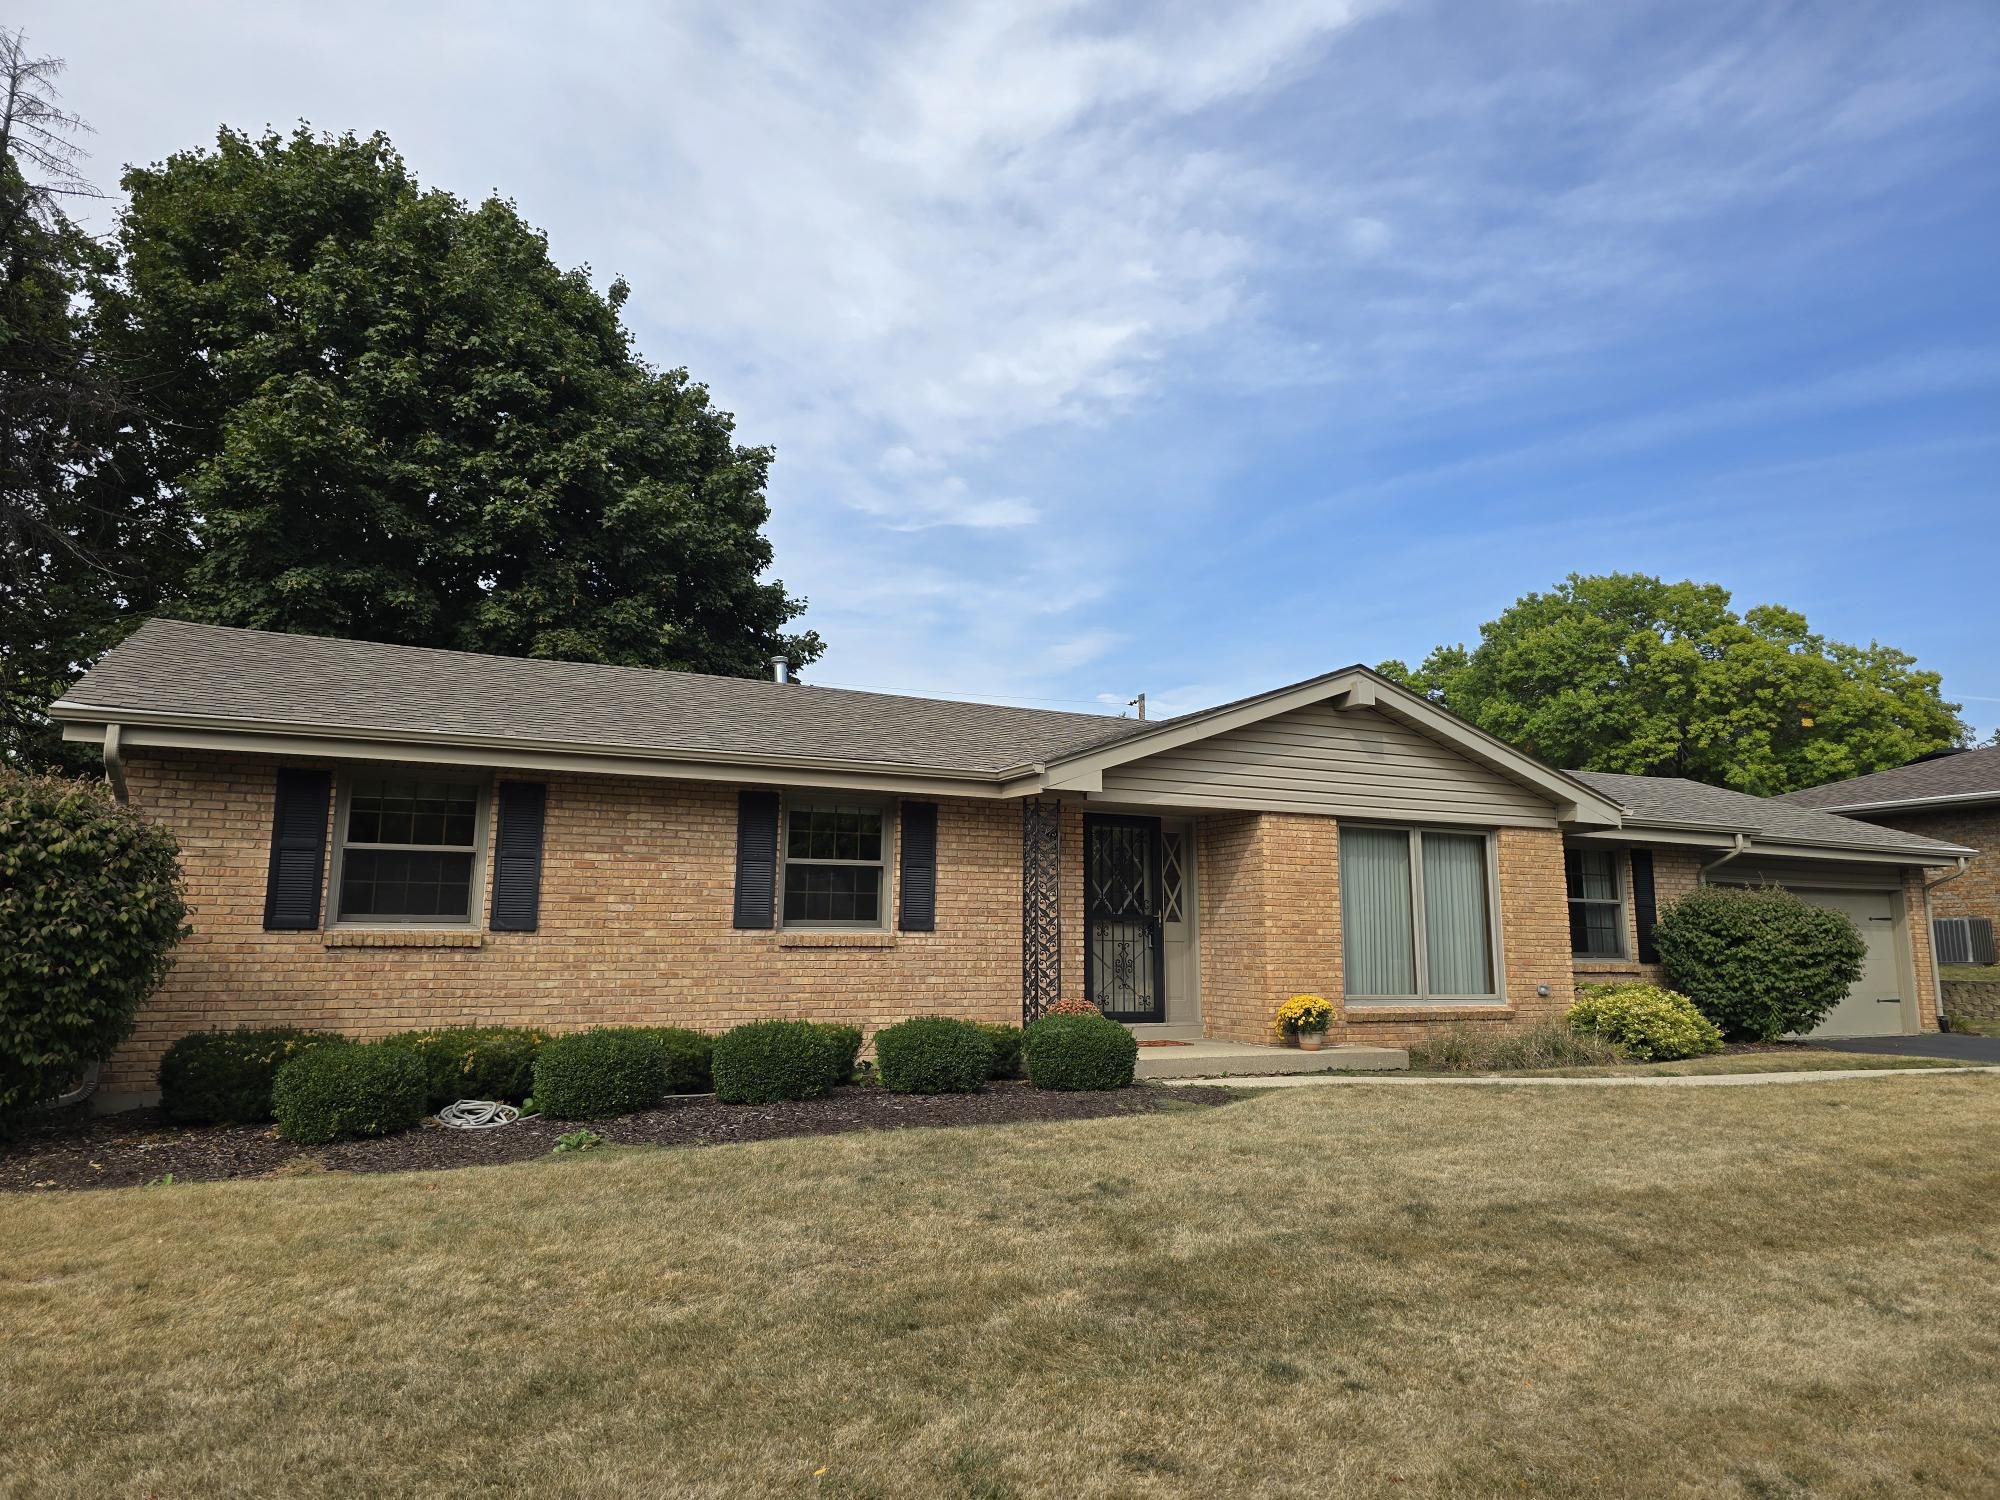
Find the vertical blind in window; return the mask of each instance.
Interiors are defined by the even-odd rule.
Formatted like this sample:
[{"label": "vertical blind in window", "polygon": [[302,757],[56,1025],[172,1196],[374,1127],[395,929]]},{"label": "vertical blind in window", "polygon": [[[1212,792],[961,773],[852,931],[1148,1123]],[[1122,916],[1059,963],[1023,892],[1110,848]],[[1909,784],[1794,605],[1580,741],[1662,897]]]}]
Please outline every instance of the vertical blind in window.
[{"label": "vertical blind in window", "polygon": [[1416,992],[1409,834],[1403,830],[1341,829],[1340,847],[1345,936],[1344,953],[1347,993],[1363,995],[1408,995]]},{"label": "vertical blind in window", "polygon": [[1491,891],[1487,841],[1483,835],[1344,826],[1340,835],[1345,985],[1348,995],[1376,998],[1486,998],[1496,993],[1491,932]]},{"label": "vertical blind in window", "polygon": [[1424,910],[1430,993],[1471,996],[1492,993],[1489,950],[1490,929],[1484,836],[1428,833],[1421,834],[1424,884]]}]

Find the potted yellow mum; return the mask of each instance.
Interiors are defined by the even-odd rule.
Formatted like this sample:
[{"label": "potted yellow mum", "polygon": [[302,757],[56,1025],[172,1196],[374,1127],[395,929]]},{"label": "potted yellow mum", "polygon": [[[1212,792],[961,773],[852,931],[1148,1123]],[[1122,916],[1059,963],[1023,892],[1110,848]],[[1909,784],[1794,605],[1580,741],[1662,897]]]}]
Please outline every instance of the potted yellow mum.
[{"label": "potted yellow mum", "polygon": [[1301,994],[1290,997],[1278,1007],[1272,1029],[1281,1039],[1292,1041],[1303,1050],[1319,1050],[1333,1017],[1333,1006],[1325,999],[1317,995]]}]

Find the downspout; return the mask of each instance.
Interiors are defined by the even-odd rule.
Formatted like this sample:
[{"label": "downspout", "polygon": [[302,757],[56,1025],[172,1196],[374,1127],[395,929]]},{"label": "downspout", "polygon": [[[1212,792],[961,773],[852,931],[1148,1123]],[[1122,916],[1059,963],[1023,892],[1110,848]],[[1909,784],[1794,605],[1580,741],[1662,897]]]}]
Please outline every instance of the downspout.
[{"label": "downspout", "polygon": [[1751,846],[1748,836],[1739,832],[1733,835],[1735,845],[1730,851],[1719,858],[1701,867],[1697,875],[1697,885],[1706,884],[1711,871],[1715,870],[1748,852]]},{"label": "downspout", "polygon": [[1923,883],[1925,929],[1933,979],[1934,1003],[1934,1016],[1941,1032],[1948,1029],[1943,1001],[1941,969],[1935,949],[1935,920],[1931,894],[1937,887],[1956,879],[1968,872],[1970,861],[1969,856],[1958,856],[1955,870],[1933,881],[1926,879]]},{"label": "downspout", "polygon": [[121,726],[114,722],[107,724],[102,745],[102,753],[106,778],[112,789],[116,801],[121,805],[129,804],[129,796],[121,750]]}]

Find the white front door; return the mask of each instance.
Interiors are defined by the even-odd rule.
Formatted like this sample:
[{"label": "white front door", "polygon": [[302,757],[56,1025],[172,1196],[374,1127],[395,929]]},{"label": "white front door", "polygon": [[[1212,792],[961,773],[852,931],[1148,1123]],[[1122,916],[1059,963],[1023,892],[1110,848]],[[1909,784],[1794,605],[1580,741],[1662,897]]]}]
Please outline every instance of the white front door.
[{"label": "white front door", "polygon": [[1860,931],[1867,945],[1862,976],[1811,1035],[1815,1037],[1852,1037],[1901,1034],[1907,1029],[1903,967],[1897,931],[1895,892],[1800,890],[1801,899],[1845,913]]},{"label": "white front door", "polygon": [[1161,824],[1162,911],[1167,1024],[1197,1026],[1200,1022],[1197,950],[1197,927],[1194,824],[1168,819]]}]

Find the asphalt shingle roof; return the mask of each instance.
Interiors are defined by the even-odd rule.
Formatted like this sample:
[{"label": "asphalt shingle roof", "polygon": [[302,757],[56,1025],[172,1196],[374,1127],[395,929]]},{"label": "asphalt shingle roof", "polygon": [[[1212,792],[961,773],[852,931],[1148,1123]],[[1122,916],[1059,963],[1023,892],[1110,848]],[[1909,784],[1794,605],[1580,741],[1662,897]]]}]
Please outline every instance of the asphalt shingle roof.
[{"label": "asphalt shingle roof", "polygon": [[1777,842],[1854,847],[1896,853],[1938,852],[1941,863],[1950,863],[1959,853],[1957,846],[1803,807],[1784,799],[1760,797],[1685,779],[1577,771],[1570,773],[1621,805],[1636,821],[1719,829]]},{"label": "asphalt shingle roof", "polygon": [[283,725],[557,742],[580,748],[811,758],[970,773],[999,773],[1114,741],[1156,726],[1105,715],[1059,712],[627,667],[517,658],[152,620],[101,660],[60,701],[140,713],[169,713]]},{"label": "asphalt shingle roof", "polygon": [[1985,747],[1949,755],[1788,794],[1783,800],[1799,806],[1827,809],[1927,799],[1990,796],[2000,801],[2000,747]]}]

